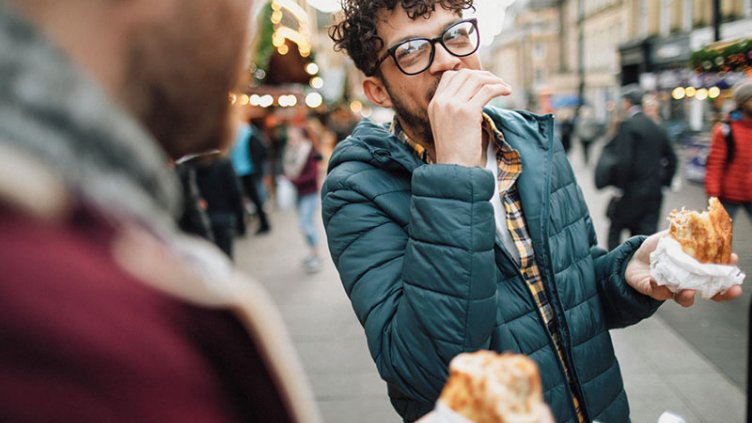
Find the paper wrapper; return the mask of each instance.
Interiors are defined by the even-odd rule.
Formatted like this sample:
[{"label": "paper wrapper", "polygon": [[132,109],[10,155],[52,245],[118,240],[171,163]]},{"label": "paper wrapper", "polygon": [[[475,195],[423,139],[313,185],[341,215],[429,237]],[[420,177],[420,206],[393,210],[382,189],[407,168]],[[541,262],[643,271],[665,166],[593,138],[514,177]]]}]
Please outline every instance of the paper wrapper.
[{"label": "paper wrapper", "polygon": [[457,413],[447,406],[441,401],[437,401],[430,423],[474,423],[472,421]]},{"label": "paper wrapper", "polygon": [[[440,400],[439,400],[429,418],[431,419],[421,420],[415,423],[483,423],[481,422],[475,422],[457,413]],[[540,423],[549,422],[548,413],[544,404],[535,407],[531,414],[507,416],[504,421],[510,423]]]},{"label": "paper wrapper", "polygon": [[659,285],[666,285],[671,292],[677,292],[684,289],[693,289],[699,291],[703,299],[709,299],[735,285],[741,285],[745,276],[737,266],[713,264],[703,264],[684,252],[678,242],[669,236],[661,238],[655,251],[650,254],[651,275]]}]

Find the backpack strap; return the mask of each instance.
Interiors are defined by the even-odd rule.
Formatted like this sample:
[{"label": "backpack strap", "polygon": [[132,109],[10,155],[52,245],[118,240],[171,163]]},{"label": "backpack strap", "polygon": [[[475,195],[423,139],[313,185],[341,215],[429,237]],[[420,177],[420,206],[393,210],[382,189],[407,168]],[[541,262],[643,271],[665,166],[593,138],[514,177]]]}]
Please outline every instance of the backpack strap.
[{"label": "backpack strap", "polygon": [[735,153],[735,145],[734,136],[731,125],[730,121],[725,120],[721,122],[721,130],[725,140],[727,148],[726,163],[727,166],[733,161]]}]

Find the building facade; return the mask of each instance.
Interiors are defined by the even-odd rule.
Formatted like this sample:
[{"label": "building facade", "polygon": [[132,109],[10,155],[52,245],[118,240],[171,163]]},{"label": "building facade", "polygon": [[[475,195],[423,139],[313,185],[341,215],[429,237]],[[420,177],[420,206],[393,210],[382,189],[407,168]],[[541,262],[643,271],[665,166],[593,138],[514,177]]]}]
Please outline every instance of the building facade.
[{"label": "building facade", "polygon": [[[506,101],[514,106],[545,111],[546,101],[554,111],[576,106],[580,93],[584,103],[593,106],[598,118],[604,122],[611,119],[617,108],[619,91],[624,85],[638,85],[660,104],[660,115],[665,119],[689,121],[693,130],[703,130],[707,120],[708,98],[684,98],[677,104],[671,93],[678,87],[697,85],[696,75],[689,65],[691,53],[714,41],[714,0],[562,0],[549,2],[521,1],[509,10],[507,27],[495,43],[494,49],[487,59],[488,67],[509,82],[517,92]],[[719,0],[720,18],[719,35],[721,39],[752,38],[752,0]]]}]

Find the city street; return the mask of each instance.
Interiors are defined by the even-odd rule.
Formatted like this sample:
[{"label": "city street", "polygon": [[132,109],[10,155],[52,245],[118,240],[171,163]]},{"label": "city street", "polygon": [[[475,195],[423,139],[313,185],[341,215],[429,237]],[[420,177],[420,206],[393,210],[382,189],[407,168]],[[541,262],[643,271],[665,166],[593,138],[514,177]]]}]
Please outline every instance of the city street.
[{"label": "city street", "polygon": [[[269,235],[238,240],[236,251],[237,264],[267,287],[280,308],[304,365],[326,422],[388,423],[401,421],[387,400],[386,390],[367,351],[365,336],[351,309],[324,243],[321,250],[325,263],[320,273],[309,275],[303,271],[302,261],[306,252],[302,236],[298,230],[294,211],[275,210],[271,215],[273,230]],[[743,422],[745,408],[747,315],[751,295],[748,288],[743,298],[728,304],[715,304],[699,299],[692,309],[687,310],[672,304],[663,305],[656,316],[631,328],[612,332],[631,405],[633,422],[656,422],[663,411],[670,411],[685,418],[687,422]],[[606,220],[603,212],[610,193],[594,191],[592,180],[592,163],[586,167],[576,146],[570,153],[574,168],[590,208],[601,243],[605,246]],[[752,226],[746,216],[740,214],[735,225],[735,250],[741,257],[740,265],[747,275],[752,274]],[[673,208],[705,208],[705,197],[701,186],[682,184],[681,189],[666,196],[664,215]]]}]

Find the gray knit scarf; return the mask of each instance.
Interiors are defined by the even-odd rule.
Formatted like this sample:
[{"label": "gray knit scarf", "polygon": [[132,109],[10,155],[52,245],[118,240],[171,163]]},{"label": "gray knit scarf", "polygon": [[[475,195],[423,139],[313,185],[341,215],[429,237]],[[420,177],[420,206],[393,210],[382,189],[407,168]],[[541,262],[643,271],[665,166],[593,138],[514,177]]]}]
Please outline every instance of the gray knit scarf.
[{"label": "gray knit scarf", "polygon": [[172,231],[173,217],[178,210],[180,192],[173,172],[166,166],[168,158],[152,137],[120,107],[112,102],[101,88],[40,33],[0,0],[0,144],[6,144],[30,154],[56,173],[69,188],[105,211],[136,220],[163,233]]}]

